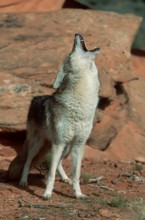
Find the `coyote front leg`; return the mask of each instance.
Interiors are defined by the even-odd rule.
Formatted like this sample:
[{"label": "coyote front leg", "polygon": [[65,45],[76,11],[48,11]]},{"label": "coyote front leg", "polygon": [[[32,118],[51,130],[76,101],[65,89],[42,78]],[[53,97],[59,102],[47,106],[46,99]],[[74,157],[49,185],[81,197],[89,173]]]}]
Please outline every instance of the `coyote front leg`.
[{"label": "coyote front leg", "polygon": [[73,187],[75,194],[76,198],[84,198],[87,196],[85,195],[81,192],[80,183],[80,177],[81,165],[84,152],[84,144],[80,144],[82,145],[75,145],[72,150],[72,155],[73,171]]},{"label": "coyote front leg", "polygon": [[47,199],[51,197],[53,188],[54,186],[54,184],[56,172],[57,167],[59,163],[60,159],[61,158],[64,147],[64,145],[57,145],[53,144],[52,147],[52,151],[51,162],[50,169],[48,174],[48,178],[45,191],[43,197],[45,199]]}]

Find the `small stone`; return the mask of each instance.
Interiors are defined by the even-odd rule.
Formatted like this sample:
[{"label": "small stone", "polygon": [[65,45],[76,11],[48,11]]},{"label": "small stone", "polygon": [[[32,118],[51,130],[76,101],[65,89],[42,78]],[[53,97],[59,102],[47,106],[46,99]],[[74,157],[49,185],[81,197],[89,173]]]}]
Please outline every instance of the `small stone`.
[{"label": "small stone", "polygon": [[145,157],[143,157],[139,156],[141,157],[136,157],[135,160],[136,162],[145,163]]},{"label": "small stone", "polygon": [[112,212],[107,209],[100,209],[99,212],[99,214],[103,217],[109,218],[113,216]]}]

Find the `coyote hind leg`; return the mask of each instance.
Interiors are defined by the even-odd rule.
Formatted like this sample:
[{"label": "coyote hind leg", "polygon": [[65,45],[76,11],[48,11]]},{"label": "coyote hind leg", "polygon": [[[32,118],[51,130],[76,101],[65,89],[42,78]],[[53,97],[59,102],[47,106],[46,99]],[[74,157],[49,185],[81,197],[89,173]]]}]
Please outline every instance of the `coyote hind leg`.
[{"label": "coyote hind leg", "polygon": [[44,139],[38,135],[38,136],[33,137],[32,140],[27,142],[28,146],[27,145],[28,150],[27,157],[26,161],[24,165],[21,177],[19,184],[21,186],[25,186],[29,183],[27,181],[29,172],[33,158],[37,155],[40,149],[43,145],[44,143]]},{"label": "coyote hind leg", "polygon": [[62,162],[64,158],[65,158],[70,154],[71,150],[71,145],[66,145],[63,151],[62,155],[60,159],[57,167],[57,171],[60,177],[61,177],[61,181],[70,185],[72,185],[72,181],[67,175],[63,167]]},{"label": "coyote hind leg", "polygon": [[61,159],[58,164],[57,170],[59,175],[60,175],[62,182],[66,183],[70,185],[72,185],[72,180],[68,177],[63,168],[62,163],[62,159]]}]

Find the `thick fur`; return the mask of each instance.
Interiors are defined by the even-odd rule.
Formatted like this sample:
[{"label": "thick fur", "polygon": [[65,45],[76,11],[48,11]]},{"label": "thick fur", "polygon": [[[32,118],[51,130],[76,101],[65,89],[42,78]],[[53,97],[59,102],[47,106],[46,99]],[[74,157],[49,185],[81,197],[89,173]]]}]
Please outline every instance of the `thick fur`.
[{"label": "thick fur", "polygon": [[21,175],[24,164],[26,160],[27,156],[28,149],[27,146],[25,147],[23,147],[22,151],[17,155],[11,163],[9,167],[9,171],[8,176],[9,174],[9,179],[12,180],[19,179]]},{"label": "thick fur", "polygon": [[[98,48],[88,51],[81,35],[75,34],[73,50],[65,60],[63,65],[58,74],[54,83],[54,87],[56,91],[52,96],[38,96],[33,98],[29,110],[27,122],[27,135],[23,151],[16,157],[10,166],[9,173],[9,177],[18,176],[22,172],[20,181],[20,185],[23,186],[27,185],[28,174],[36,156],[40,155],[43,148],[48,150],[51,145],[51,164],[48,176],[46,187],[43,198],[50,198],[53,190],[56,170],[57,170],[63,181],[73,184],[74,193],[77,198],[81,198],[85,196],[81,191],[79,182],[81,166],[81,162],[83,157],[84,146],[89,136],[92,129],[93,120],[98,102],[98,96],[100,84],[98,77],[98,72],[94,60],[99,51]],[[66,174],[62,166],[62,161],[70,152],[72,156],[73,168],[73,180],[71,181]],[[48,148],[46,148],[46,142],[49,142]],[[44,149],[44,154],[47,152]]]}]

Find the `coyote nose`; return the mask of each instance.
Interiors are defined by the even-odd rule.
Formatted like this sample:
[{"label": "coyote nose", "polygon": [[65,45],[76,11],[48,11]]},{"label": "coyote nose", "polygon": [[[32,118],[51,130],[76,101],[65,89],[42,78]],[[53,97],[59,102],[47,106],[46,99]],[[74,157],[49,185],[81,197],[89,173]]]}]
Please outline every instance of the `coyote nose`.
[{"label": "coyote nose", "polygon": [[79,37],[81,41],[82,39],[83,41],[83,38],[81,34],[76,33],[75,36],[75,38]]}]

